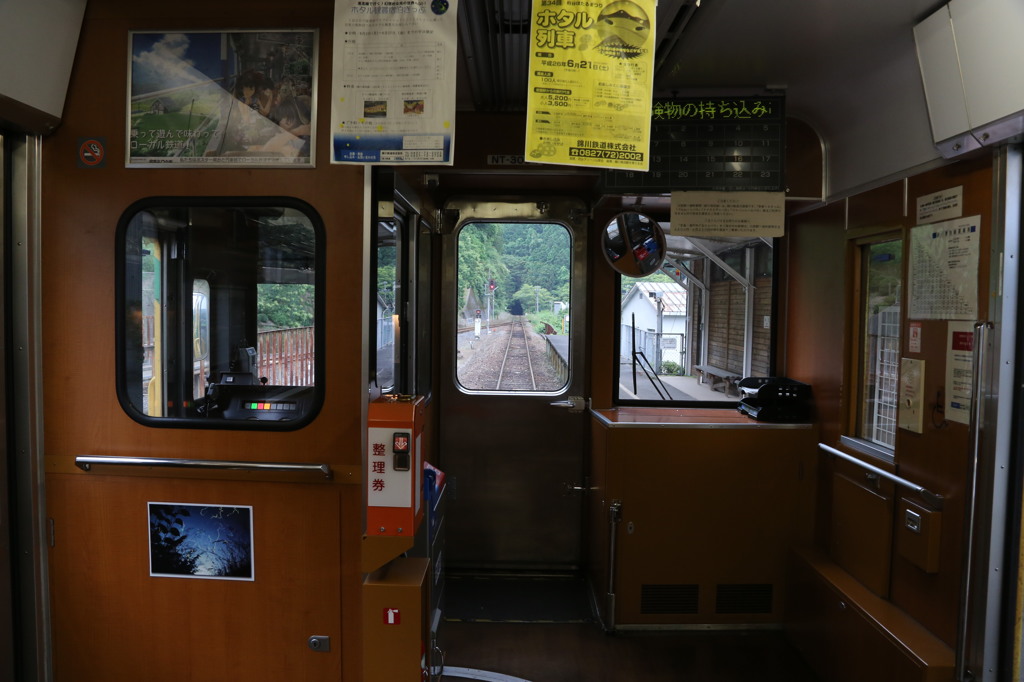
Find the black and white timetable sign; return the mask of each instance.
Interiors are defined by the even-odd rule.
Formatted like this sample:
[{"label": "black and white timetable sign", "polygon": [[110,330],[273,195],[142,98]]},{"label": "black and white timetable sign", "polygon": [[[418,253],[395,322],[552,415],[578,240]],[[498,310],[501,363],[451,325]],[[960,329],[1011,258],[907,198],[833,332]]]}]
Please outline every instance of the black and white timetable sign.
[{"label": "black and white timetable sign", "polygon": [[640,193],[666,193],[674,190],[751,191],[784,191],[785,119],[785,98],[780,96],[657,98],[652,103],[650,162],[649,171],[607,170],[602,175],[604,192],[611,194]]},{"label": "black and white timetable sign", "polygon": [[928,225],[917,226],[911,230],[910,257],[908,265],[909,301],[909,319],[976,320],[978,313],[978,270],[981,247],[980,216],[976,215]]}]

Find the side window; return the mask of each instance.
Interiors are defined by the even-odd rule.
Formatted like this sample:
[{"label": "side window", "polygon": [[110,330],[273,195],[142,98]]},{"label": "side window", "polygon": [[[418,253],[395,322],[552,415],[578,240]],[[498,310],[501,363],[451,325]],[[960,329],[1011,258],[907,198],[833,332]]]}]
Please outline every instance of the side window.
[{"label": "side window", "polygon": [[187,426],[193,428],[298,428],[316,416],[322,401],[323,228],[314,210],[302,202],[276,199],[269,203],[248,199],[152,199],[139,202],[125,211],[117,230],[117,390],[123,409],[137,421],[153,426]]},{"label": "side window", "polygon": [[371,306],[375,311],[374,333],[375,365],[375,385],[384,393],[394,392],[396,388],[396,367],[398,363],[396,339],[397,322],[400,318],[401,282],[398,253],[400,238],[400,226],[394,218],[378,220],[374,243],[375,275],[374,300]]},{"label": "side window", "polygon": [[572,239],[567,227],[557,223],[500,223],[472,222],[463,226],[458,233],[458,294],[456,380],[461,390],[468,392],[531,393],[558,393],[569,384],[570,287],[572,266]]},{"label": "side window", "polygon": [[666,235],[665,242],[666,258],[657,270],[640,277],[632,277],[627,270],[616,267],[620,283],[617,310],[619,323],[616,403],[685,406],[729,406],[739,404],[742,394],[741,382],[745,377],[762,378],[772,376],[774,351],[774,255],[771,241],[755,238],[703,238]]},{"label": "side window", "polygon": [[902,239],[892,239],[859,245],[858,253],[861,299],[859,303],[859,318],[857,402],[858,406],[856,432],[859,438],[886,449],[894,449],[898,418],[899,363],[900,359],[901,302],[903,283]]},{"label": "side window", "polygon": [[205,280],[195,280],[193,284],[192,303],[192,333],[193,351],[194,381],[193,400],[199,400],[205,395],[206,387],[206,369],[210,361],[210,314],[209,310],[210,290],[209,282]]},{"label": "side window", "polygon": [[372,245],[372,271],[375,275],[370,292],[370,340],[371,356],[370,379],[371,388],[386,394],[398,395],[413,394],[427,396],[431,390],[432,289],[430,283],[432,251],[431,231],[418,213],[396,201],[385,216],[377,216]]}]

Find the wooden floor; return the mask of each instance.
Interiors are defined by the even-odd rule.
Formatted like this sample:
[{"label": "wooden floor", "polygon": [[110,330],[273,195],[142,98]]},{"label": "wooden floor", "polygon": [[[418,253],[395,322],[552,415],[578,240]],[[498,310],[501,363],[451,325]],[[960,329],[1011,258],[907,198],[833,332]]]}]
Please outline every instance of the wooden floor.
[{"label": "wooden floor", "polygon": [[[490,672],[537,682],[819,682],[788,643],[781,631],[622,632],[607,634],[595,623],[505,623],[447,622],[442,625],[441,638],[446,667]],[[467,677],[443,676],[443,682],[463,682]],[[480,674],[476,679],[501,679]]]}]

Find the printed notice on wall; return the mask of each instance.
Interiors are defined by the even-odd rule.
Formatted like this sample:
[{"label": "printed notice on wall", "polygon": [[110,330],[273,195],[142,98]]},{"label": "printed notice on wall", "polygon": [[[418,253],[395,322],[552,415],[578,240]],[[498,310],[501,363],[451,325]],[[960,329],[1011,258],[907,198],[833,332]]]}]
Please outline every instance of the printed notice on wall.
[{"label": "printed notice on wall", "polygon": [[909,319],[973,320],[977,317],[978,299],[978,271],[980,248],[980,216],[973,216],[917,227],[911,231],[910,256],[908,270],[909,292]]},{"label": "printed notice on wall", "polygon": [[331,120],[332,163],[450,165],[453,160],[457,34],[457,0],[336,0],[335,13]]},{"label": "printed notice on wall", "polygon": [[945,416],[946,420],[967,424],[970,420],[970,411],[972,399],[973,374],[974,322],[948,322],[948,334],[946,366],[945,391],[946,395]]},{"label": "printed notice on wall", "polygon": [[785,210],[784,205],[785,197],[783,192],[701,191],[678,191],[671,194],[671,221],[670,234],[678,236],[719,237],[782,237],[784,233]]},{"label": "printed notice on wall", "polygon": [[911,353],[922,353],[922,323],[918,321],[910,321],[908,329],[908,351]]},{"label": "printed notice on wall", "polygon": [[655,0],[532,0],[525,156],[527,161],[534,162],[648,171],[649,159],[655,30]]},{"label": "printed notice on wall", "polygon": [[958,187],[917,198],[917,224],[932,223],[938,221],[962,217],[963,199],[963,186]]}]

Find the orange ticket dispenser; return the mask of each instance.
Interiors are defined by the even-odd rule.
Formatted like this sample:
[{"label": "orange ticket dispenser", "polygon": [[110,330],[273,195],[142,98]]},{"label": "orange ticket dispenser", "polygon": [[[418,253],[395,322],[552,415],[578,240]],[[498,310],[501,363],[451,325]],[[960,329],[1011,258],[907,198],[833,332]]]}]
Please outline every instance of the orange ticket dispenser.
[{"label": "orange ticket dispenser", "polygon": [[366,510],[366,537],[399,537],[412,539],[423,517],[422,490],[423,481],[422,440],[425,410],[422,396],[386,396],[369,404],[368,421],[368,440],[365,470]]}]

